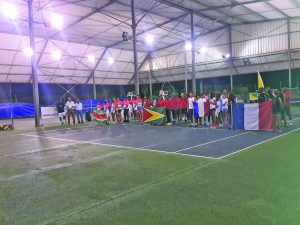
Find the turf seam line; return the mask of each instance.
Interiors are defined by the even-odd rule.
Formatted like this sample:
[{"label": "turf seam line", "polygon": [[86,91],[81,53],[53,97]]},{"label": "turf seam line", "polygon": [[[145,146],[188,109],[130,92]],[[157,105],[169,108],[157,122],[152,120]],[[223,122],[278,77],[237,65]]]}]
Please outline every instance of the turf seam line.
[{"label": "turf seam line", "polygon": [[107,200],[101,202],[95,203],[85,208],[78,210],[66,215],[56,219],[43,223],[43,225],[48,225],[65,219],[84,212],[94,208],[101,207],[111,202],[116,200],[127,196],[139,191],[145,190],[151,187],[159,184],[165,181],[167,181],[173,178],[199,169],[200,170],[214,163],[219,162],[216,160],[212,161],[209,161],[200,166],[195,166],[187,168],[184,169],[170,174],[147,184],[145,184],[133,189],[119,195],[111,198]]},{"label": "turf seam line", "polygon": [[[202,158],[211,159],[217,159],[217,158],[205,156],[200,156],[196,155],[186,154],[178,152],[171,152],[160,150],[148,149],[141,147],[142,148],[134,147],[124,146],[107,144],[103,143],[94,142],[90,141],[81,141],[68,139],[53,137],[48,137],[36,135],[26,134],[20,134],[20,135],[32,137],[49,139],[65,141],[81,143],[85,144],[89,144],[96,145],[112,147],[119,148],[135,150],[140,150],[154,152],[167,154],[180,155],[192,157]],[[97,140],[99,139],[95,139],[93,140]]]},{"label": "turf seam line", "polygon": [[212,141],[197,145],[186,148],[185,149],[177,150],[176,153],[185,151],[191,149],[198,147],[204,146],[207,145],[221,141],[233,138],[239,136],[244,135],[252,132],[250,131],[246,132],[243,133],[239,134],[238,134],[231,136],[219,139]]},{"label": "turf seam line", "polygon": [[228,154],[224,156],[217,158],[215,159],[222,159],[236,154],[246,150],[250,150],[249,149],[257,146],[268,142],[282,137],[284,136],[300,130],[300,128],[298,128],[293,130],[292,130],[288,132],[282,134],[266,140],[260,142],[255,144],[239,150]]},{"label": "turf seam line", "polygon": [[118,155],[119,155],[124,151],[113,151],[113,152],[90,158],[85,160],[77,161],[76,161],[72,163],[67,163],[69,162],[53,165],[48,167],[38,168],[34,170],[30,170],[29,172],[21,174],[18,174],[8,178],[2,179],[0,179],[0,183],[12,181],[17,179],[22,178],[29,176],[35,175],[41,173],[47,172],[55,170],[62,169],[73,166],[75,166],[83,164],[88,163],[99,160],[102,160],[106,158]]}]

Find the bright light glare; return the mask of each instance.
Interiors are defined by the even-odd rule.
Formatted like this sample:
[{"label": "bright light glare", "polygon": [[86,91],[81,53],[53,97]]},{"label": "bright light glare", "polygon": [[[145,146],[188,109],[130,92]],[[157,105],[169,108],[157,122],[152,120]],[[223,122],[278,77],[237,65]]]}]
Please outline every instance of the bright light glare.
[{"label": "bright light glare", "polygon": [[207,48],[206,47],[202,47],[200,50],[201,53],[206,53],[207,52]]},{"label": "bright light glare", "polygon": [[187,51],[191,51],[192,49],[192,43],[189,41],[188,40],[185,44],[185,50]]},{"label": "bright light glare", "polygon": [[88,57],[88,61],[92,63],[93,62],[95,62],[95,57],[93,55],[89,55]]},{"label": "bright light glare", "polygon": [[11,19],[16,19],[18,15],[17,9],[16,9],[15,5],[11,4],[12,3],[3,2],[1,5],[1,10],[4,16],[5,16]]},{"label": "bright light glare", "polygon": [[152,35],[148,34],[145,39],[146,43],[149,45],[153,44],[154,40],[154,37]]},{"label": "bright light glare", "polygon": [[29,47],[27,47],[23,49],[24,54],[29,57],[31,57],[33,54],[33,50]]},{"label": "bright light glare", "polygon": [[51,17],[51,24],[54,28],[61,29],[62,29],[63,25],[63,17],[61,15],[57,14],[52,14]]},{"label": "bright light glare", "polygon": [[114,63],[114,59],[111,57],[108,58],[108,63],[112,65]]},{"label": "bright light glare", "polygon": [[228,58],[226,59],[230,58],[230,54],[228,52],[225,56],[225,58]]},{"label": "bright light glare", "polygon": [[51,55],[52,59],[57,61],[61,59],[61,52],[60,52],[56,50],[54,51],[53,51]]}]

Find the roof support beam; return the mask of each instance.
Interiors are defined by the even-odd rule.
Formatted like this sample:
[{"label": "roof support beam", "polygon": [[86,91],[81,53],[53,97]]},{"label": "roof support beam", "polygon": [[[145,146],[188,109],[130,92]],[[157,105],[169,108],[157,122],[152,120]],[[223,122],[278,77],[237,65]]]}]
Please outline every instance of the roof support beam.
[{"label": "roof support beam", "polygon": [[[169,19],[167,18],[169,17],[164,16],[159,14],[154,11],[148,11],[144,9],[137,6],[136,5],[136,9],[137,9],[145,13],[149,13],[154,15],[157,16],[165,18]],[[129,7],[131,6],[127,4],[122,2],[118,2],[118,4]],[[207,28],[200,25],[197,25],[196,27],[207,30]],[[189,25],[189,23],[184,23],[187,25]],[[191,12],[187,12],[188,14]]]},{"label": "roof support beam", "polygon": [[[151,53],[149,51],[140,65],[139,64],[138,70],[140,71],[143,66],[146,62]],[[133,81],[134,77],[134,74],[128,82],[128,85]]]},{"label": "roof support beam", "polygon": [[[198,15],[198,16],[206,18],[212,21],[214,21],[217,19],[215,18],[214,18],[205,14],[201,13],[201,11],[197,10],[195,10],[189,9],[185,7],[175,3],[173,3],[167,0],[154,0],[156,1],[164,4],[181,10],[186,12],[191,13],[192,13],[193,11],[194,15]],[[228,25],[227,23],[220,21],[216,21],[219,23],[223,25]]]},{"label": "roof support beam", "polygon": [[[156,52],[167,49],[168,48],[181,44],[185,43],[186,40],[182,40],[180,41],[179,41],[170,45],[160,48],[155,50]],[[196,39],[207,34],[215,32],[223,29],[229,26],[225,26],[223,27],[217,28],[213,30],[206,32],[198,34],[200,35],[195,35],[195,39]]]},{"label": "roof support beam", "polygon": [[265,4],[269,6],[271,8],[275,10],[282,15],[287,18],[291,17],[285,13],[281,10],[277,8],[277,7],[272,4],[268,2],[265,2]]},{"label": "roof support beam", "polygon": [[[137,34],[135,35],[138,36],[139,36],[148,32],[154,30],[163,26],[172,22],[177,21],[182,18],[188,15],[188,13],[186,13],[184,14],[174,18],[172,18],[164,22],[158,24],[154,26],[144,30]],[[123,40],[118,42],[117,42],[109,46],[107,46],[107,48],[111,48],[118,45],[123,43],[125,41]]]},{"label": "roof support beam", "polygon": [[105,55],[108,49],[106,48],[101,55],[97,62],[92,70],[91,74],[90,74],[85,83],[87,84],[94,75],[94,74],[103,58]]},{"label": "roof support beam", "polygon": [[228,8],[232,8],[238,6],[244,6],[248,4],[251,4],[261,2],[268,2],[272,0],[248,0],[250,1],[239,2],[235,2],[235,1],[231,4],[222,5],[218,6],[208,7],[204,9],[198,10],[201,12],[209,11],[212,10]]}]

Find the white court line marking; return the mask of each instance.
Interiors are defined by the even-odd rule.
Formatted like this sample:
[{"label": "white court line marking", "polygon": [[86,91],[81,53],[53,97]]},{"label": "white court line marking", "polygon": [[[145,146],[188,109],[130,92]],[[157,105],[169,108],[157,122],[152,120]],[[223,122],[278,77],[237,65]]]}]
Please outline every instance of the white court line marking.
[{"label": "white court line marking", "polygon": [[[94,142],[88,141],[82,141],[66,139],[53,137],[45,137],[36,135],[20,134],[20,135],[32,137],[49,139],[65,141],[75,142],[79,143],[96,145],[112,147],[119,148],[135,150],[139,150],[155,152],[167,154],[181,155],[185,156],[201,158],[212,159],[217,159],[217,158],[205,156],[201,156],[195,155],[185,154],[177,152],[172,152],[156,150],[144,148],[132,147],[116,145],[107,144]],[[98,140],[103,140],[101,139],[100,139]]]},{"label": "white court line marking", "polygon": [[[26,139],[22,140],[16,140],[14,141],[20,143],[21,142],[25,142],[35,140],[33,139]],[[7,142],[5,143],[0,143],[0,146],[6,145],[10,145],[11,143],[12,142]]]},{"label": "white court line marking", "polygon": [[235,135],[223,138],[208,142],[201,144],[186,148],[176,151],[176,153],[184,151],[198,147],[204,146],[210,144],[225,140],[233,138],[239,136],[244,135],[250,133],[251,133],[251,131],[247,131],[249,132],[246,132]]},{"label": "white court line marking", "polygon": [[[80,127],[75,127],[71,128],[73,127],[60,128],[56,129],[46,130],[43,131],[43,130],[28,132],[24,133],[16,134],[15,135],[33,134],[40,133],[49,133],[59,131],[77,130],[82,130],[86,128],[95,127],[97,127],[97,125],[90,125],[86,126]],[[71,124],[70,126],[72,126]]]},{"label": "white court line marking", "polygon": [[55,146],[46,148],[38,149],[27,151],[21,152],[16,154],[8,155],[4,155],[7,156],[18,156],[28,154],[30,154],[44,152],[52,150],[55,150],[63,147],[75,145],[78,145],[78,143],[74,144],[70,143],[71,144],[67,144],[59,145]]},{"label": "white court line marking", "polygon": [[0,182],[4,182],[14,180],[28,176],[33,175],[39,174],[40,173],[47,172],[55,170],[69,167],[83,164],[88,163],[102,159],[114,156],[119,155],[123,152],[121,151],[114,151],[116,152],[111,152],[100,156],[94,157],[84,160],[77,161],[72,163],[65,163],[57,164],[52,166],[46,167],[40,169],[34,170],[32,170],[26,173],[20,174],[7,178],[3,179],[0,179]]},{"label": "white court line marking", "polygon": [[298,128],[293,130],[292,130],[288,132],[282,134],[266,140],[260,142],[255,144],[239,150],[228,154],[224,156],[217,158],[215,159],[222,159],[224,158],[238,153],[249,149],[256,146],[260,145],[273,140],[281,137],[294,132],[300,130],[300,128]]}]

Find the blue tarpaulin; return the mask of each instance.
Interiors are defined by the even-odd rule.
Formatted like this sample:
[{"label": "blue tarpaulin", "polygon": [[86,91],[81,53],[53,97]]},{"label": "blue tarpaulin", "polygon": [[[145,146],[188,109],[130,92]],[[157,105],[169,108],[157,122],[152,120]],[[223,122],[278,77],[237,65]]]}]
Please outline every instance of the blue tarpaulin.
[{"label": "blue tarpaulin", "polygon": [[7,119],[11,118],[11,115],[14,118],[19,118],[34,117],[34,105],[29,103],[11,103],[13,104],[7,103],[1,103],[0,106],[0,119]]},{"label": "blue tarpaulin", "polygon": [[93,112],[93,109],[96,108],[97,104],[99,103],[103,105],[105,101],[104,99],[89,99],[81,101],[83,105],[83,110],[84,114],[86,112],[91,112],[89,113]]}]

